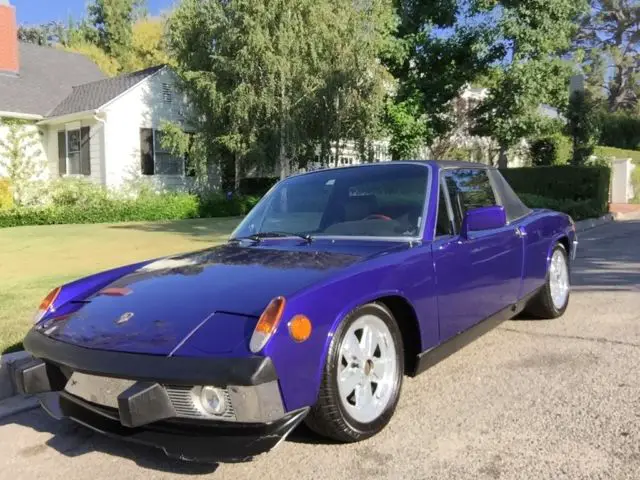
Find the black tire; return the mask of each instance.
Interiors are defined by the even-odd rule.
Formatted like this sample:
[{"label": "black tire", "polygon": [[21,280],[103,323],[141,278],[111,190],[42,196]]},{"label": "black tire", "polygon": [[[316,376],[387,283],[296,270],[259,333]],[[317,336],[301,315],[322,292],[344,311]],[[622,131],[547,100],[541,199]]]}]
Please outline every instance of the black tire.
[{"label": "black tire", "polygon": [[[404,353],[401,332],[391,312],[383,305],[376,303],[371,303],[357,308],[353,311],[342,321],[333,338],[330,345],[324,369],[317,403],[311,409],[305,421],[308,427],[315,432],[330,439],[345,443],[361,441],[377,434],[389,423],[395,411],[400,395],[404,372]],[[337,378],[341,360],[340,349],[343,339],[349,328],[356,320],[366,314],[373,314],[382,320],[389,329],[395,348],[397,365],[395,378],[392,384],[392,392],[386,407],[374,420],[368,423],[361,423],[355,420],[344,407],[339,395]]]},{"label": "black tire", "polygon": [[[570,298],[570,289],[564,304],[561,308],[557,308],[554,304],[551,294],[550,277],[550,273],[548,269],[546,280],[544,285],[536,295],[529,303],[525,309],[525,313],[529,314],[540,319],[554,319],[562,316],[565,312],[568,306]],[[569,272],[569,283],[570,281],[570,263],[566,249],[563,244],[559,243],[554,247],[552,254],[552,258],[556,251],[560,251],[563,256]]]}]

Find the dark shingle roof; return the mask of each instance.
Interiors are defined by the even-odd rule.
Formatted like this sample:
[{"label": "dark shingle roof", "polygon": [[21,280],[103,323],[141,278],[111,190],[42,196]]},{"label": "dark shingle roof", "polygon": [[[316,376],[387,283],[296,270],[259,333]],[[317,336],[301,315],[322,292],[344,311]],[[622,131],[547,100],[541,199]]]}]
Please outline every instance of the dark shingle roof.
[{"label": "dark shingle roof", "polygon": [[19,48],[20,71],[18,76],[10,75],[0,75],[0,111],[40,115],[44,116],[55,107],[72,92],[72,86],[106,78],[96,65],[86,57],[82,55],[68,52],[60,49],[20,43]]},{"label": "dark shingle roof", "polygon": [[117,77],[105,79],[77,86],[73,88],[73,92],[65,99],[52,111],[46,116],[55,117],[80,112],[97,109],[133,87],[146,78],[152,75],[164,67],[164,65],[160,65],[136,72],[125,74]]}]

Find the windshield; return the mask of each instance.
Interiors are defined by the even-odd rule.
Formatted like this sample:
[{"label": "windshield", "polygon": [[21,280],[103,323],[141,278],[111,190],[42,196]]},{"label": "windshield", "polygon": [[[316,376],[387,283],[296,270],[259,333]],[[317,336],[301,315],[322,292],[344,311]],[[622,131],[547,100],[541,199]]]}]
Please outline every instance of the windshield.
[{"label": "windshield", "polygon": [[330,169],[290,178],[279,183],[259,202],[232,234],[232,238],[246,237],[273,232],[317,236],[413,237],[419,236],[421,230],[426,193],[429,177],[429,169],[417,164],[393,164],[389,163],[359,168]]}]

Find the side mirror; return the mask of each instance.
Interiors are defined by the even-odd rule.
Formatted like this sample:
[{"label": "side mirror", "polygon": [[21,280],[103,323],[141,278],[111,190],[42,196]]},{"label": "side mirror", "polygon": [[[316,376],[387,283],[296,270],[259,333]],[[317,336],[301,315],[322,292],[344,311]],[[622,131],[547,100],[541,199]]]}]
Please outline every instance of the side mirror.
[{"label": "side mirror", "polygon": [[497,229],[506,226],[507,222],[505,210],[503,206],[490,206],[470,210],[466,213],[463,220],[460,234],[464,238],[468,238],[470,232]]}]

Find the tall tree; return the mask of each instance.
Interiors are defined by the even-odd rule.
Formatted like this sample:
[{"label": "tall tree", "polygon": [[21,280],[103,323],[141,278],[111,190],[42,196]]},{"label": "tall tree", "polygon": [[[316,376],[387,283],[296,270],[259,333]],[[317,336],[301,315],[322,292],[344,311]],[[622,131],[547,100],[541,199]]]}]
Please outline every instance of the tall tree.
[{"label": "tall tree", "polygon": [[499,166],[507,167],[507,151],[522,138],[542,134],[547,126],[555,124],[541,115],[540,106],[546,104],[564,109],[568,103],[569,81],[574,66],[560,57],[568,51],[577,30],[576,18],[587,9],[586,0],[476,0],[474,10],[486,16],[496,19],[493,27],[497,40],[504,48],[504,55],[494,72],[494,85],[487,100],[476,110],[476,133],[493,137],[500,146]]},{"label": "tall tree", "polygon": [[640,0],[590,0],[590,11],[583,16],[578,37],[575,46],[579,53],[578,57],[582,62],[591,94],[597,96],[604,96],[609,111],[630,110],[637,106],[640,95]]},{"label": "tall tree", "polygon": [[128,56],[132,41],[132,29],[134,22],[142,16],[146,2],[145,0],[95,0],[87,6],[88,19],[95,29],[97,37],[96,44],[108,54],[120,59]]},{"label": "tall tree", "polygon": [[[400,47],[399,54],[387,59],[391,71],[398,80],[398,87],[394,97],[396,105],[391,108],[392,115],[387,116],[394,158],[405,158],[412,151],[403,152],[401,146],[431,145],[437,138],[444,139],[450,135],[456,124],[453,112],[453,102],[467,85],[486,72],[491,63],[499,59],[502,53],[502,47],[493,41],[494,31],[486,27],[487,19],[470,10],[468,2],[453,0],[396,0],[396,7],[400,21],[397,36]],[[399,120],[410,126],[409,130],[397,127]]]},{"label": "tall tree", "polygon": [[197,131],[209,139],[209,155],[230,159],[234,166],[236,183],[244,168],[267,163],[285,177],[292,165],[314,156],[318,148],[326,151],[329,144],[339,145],[342,139],[357,139],[369,131],[384,104],[386,71],[377,60],[380,52],[387,48],[393,23],[393,11],[388,0],[366,0],[357,5],[339,0],[231,0],[225,3],[214,0],[184,0],[169,20],[168,43],[184,88],[190,95],[196,110],[193,120]]}]

